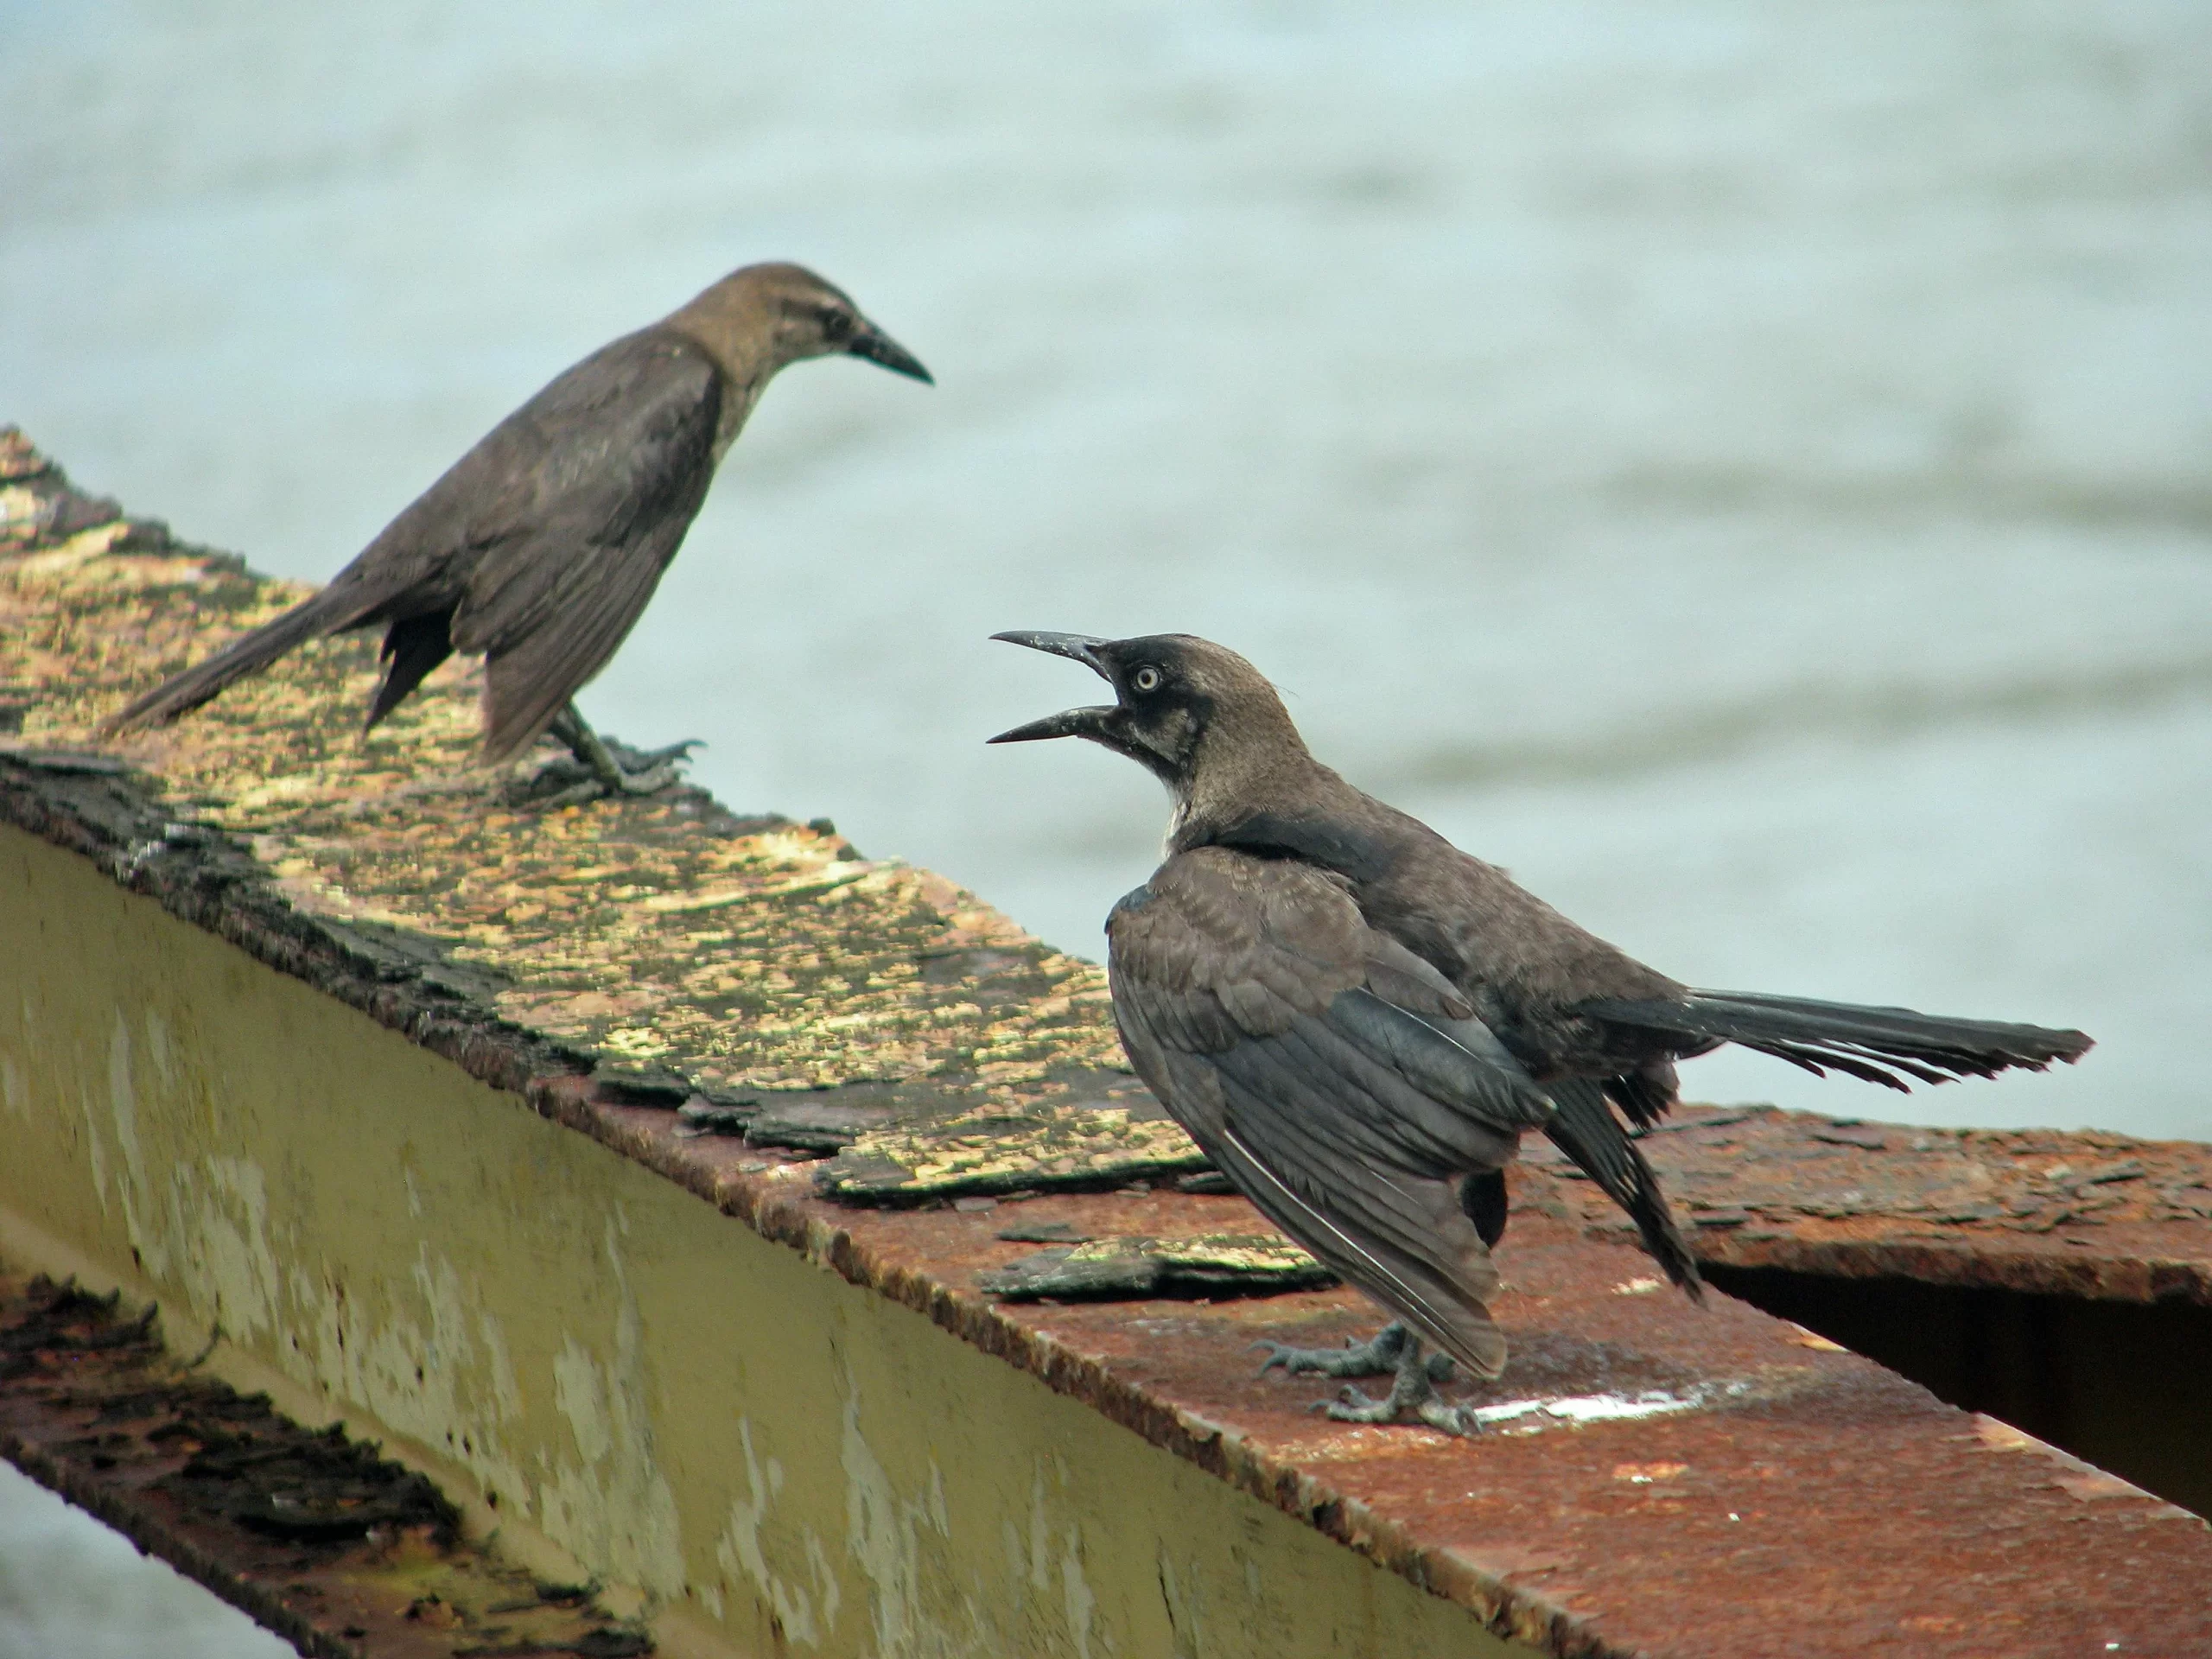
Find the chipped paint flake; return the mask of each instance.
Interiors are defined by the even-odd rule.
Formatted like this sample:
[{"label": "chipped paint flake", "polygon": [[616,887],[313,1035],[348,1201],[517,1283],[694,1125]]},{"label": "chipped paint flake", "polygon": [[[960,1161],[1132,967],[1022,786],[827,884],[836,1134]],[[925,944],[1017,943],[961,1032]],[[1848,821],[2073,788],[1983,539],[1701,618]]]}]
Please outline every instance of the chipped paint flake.
[{"label": "chipped paint flake", "polygon": [[725,1581],[735,1588],[741,1575],[768,1608],[785,1642],[812,1647],[823,1646],[835,1630],[842,1598],[842,1588],[818,1534],[804,1525],[798,1529],[807,1582],[771,1568],[764,1531],[784,1481],[781,1466],[772,1456],[763,1460],[755,1452],[752,1421],[741,1418],[739,1427],[748,1494],[733,1499],[727,1524],[715,1546],[715,1558]]}]

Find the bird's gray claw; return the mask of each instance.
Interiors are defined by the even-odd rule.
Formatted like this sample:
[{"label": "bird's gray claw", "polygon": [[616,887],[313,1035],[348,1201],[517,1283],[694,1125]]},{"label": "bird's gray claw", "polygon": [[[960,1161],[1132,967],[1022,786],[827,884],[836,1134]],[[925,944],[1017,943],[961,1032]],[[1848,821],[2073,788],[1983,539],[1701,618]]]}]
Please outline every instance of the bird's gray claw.
[{"label": "bird's gray claw", "polygon": [[541,810],[553,810],[619,796],[649,796],[681,781],[681,775],[671,763],[637,772],[621,772],[614,781],[590,776],[535,803]]},{"label": "bird's gray claw", "polygon": [[652,795],[680,781],[679,767],[702,740],[688,740],[652,751],[642,751],[605,739],[592,730],[572,702],[564,708],[548,728],[549,734],[569,749],[571,758],[549,762],[532,780],[533,786],[548,779],[559,781],[580,770],[588,775],[542,802],[547,809],[557,809],[603,798]]},{"label": "bird's gray claw", "polygon": [[1303,1348],[1265,1340],[1254,1345],[1269,1351],[1255,1375],[1262,1376],[1278,1366],[1288,1375],[1313,1374],[1343,1376],[1360,1376],[1387,1374],[1391,1368],[1389,1363],[1375,1360],[1368,1344],[1348,1344],[1343,1349]]},{"label": "bird's gray claw", "polygon": [[555,811],[574,805],[581,805],[602,798],[607,794],[606,788],[596,779],[588,779],[563,789],[553,795],[533,803],[542,810]]},{"label": "bird's gray claw", "polygon": [[678,766],[681,756],[636,771],[623,771],[607,792],[617,792],[629,796],[648,796],[658,792],[682,780]]},{"label": "bird's gray claw", "polygon": [[[1264,1339],[1253,1345],[1268,1352],[1257,1374],[1262,1376],[1279,1366],[1291,1376],[1309,1373],[1343,1377],[1389,1375],[1396,1370],[1411,1333],[1402,1322],[1392,1322],[1364,1342],[1346,1341],[1341,1348],[1305,1348]],[[1441,1382],[1450,1376],[1450,1357],[1438,1354],[1430,1360],[1433,1380]],[[1440,1360],[1444,1369],[1440,1372],[1433,1369]]]},{"label": "bird's gray claw", "polygon": [[1388,1422],[1395,1419],[1395,1409],[1388,1398],[1378,1401],[1356,1389],[1348,1386],[1340,1390],[1335,1400],[1318,1402],[1319,1408],[1334,1421],[1361,1422]]},{"label": "bird's gray claw", "polygon": [[1478,1432],[1479,1423],[1469,1408],[1447,1405],[1441,1401],[1431,1400],[1417,1406],[1414,1410],[1421,1421],[1428,1427],[1453,1438],[1470,1438]]},{"label": "bird's gray claw", "polygon": [[1348,1387],[1341,1391],[1337,1400],[1315,1402],[1314,1408],[1334,1421],[1370,1425],[1389,1425],[1414,1420],[1457,1439],[1472,1435],[1480,1426],[1469,1408],[1450,1405],[1426,1392],[1409,1398],[1406,1391],[1395,1387],[1389,1396],[1378,1400]]},{"label": "bird's gray claw", "polygon": [[1435,1385],[1450,1378],[1454,1367],[1448,1354],[1423,1354],[1421,1342],[1401,1322],[1392,1322],[1368,1341],[1336,1349],[1302,1349],[1269,1341],[1255,1344],[1269,1351],[1260,1374],[1279,1365],[1290,1373],[1313,1372],[1338,1376],[1389,1375],[1393,1382],[1387,1396],[1376,1399],[1348,1386],[1335,1399],[1313,1402],[1310,1409],[1338,1421],[1380,1425],[1416,1421],[1447,1434],[1462,1438],[1476,1433],[1479,1424],[1469,1408],[1449,1405],[1436,1395]]}]

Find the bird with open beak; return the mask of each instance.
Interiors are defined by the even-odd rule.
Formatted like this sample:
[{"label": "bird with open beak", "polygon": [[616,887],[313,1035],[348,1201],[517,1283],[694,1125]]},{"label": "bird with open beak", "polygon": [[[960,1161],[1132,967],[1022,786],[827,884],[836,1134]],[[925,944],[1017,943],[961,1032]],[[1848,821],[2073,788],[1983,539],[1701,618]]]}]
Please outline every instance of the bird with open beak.
[{"label": "bird with open beak", "polygon": [[1344,1391],[1328,1414],[1364,1423],[1412,1418],[1459,1433],[1474,1420],[1433,1392],[1450,1368],[1423,1358],[1426,1342],[1484,1378],[1503,1370],[1507,1347],[1487,1307],[1499,1281],[1490,1254],[1507,1225],[1504,1172],[1526,1131],[1540,1128],[1634,1219],[1645,1246],[1675,1284],[1698,1297],[1699,1268],[1629,1128],[1649,1128],[1676,1103],[1674,1061],[1734,1041],[1818,1072],[1832,1068],[1892,1087],[2077,1058],[2091,1044],[2082,1033],[1778,996],[1694,991],[1628,957],[1411,817],[1363,793],[1312,757],[1270,683],[1236,652],[1186,634],[1109,640],[1066,633],[1006,632],[994,638],[1080,661],[1110,683],[1116,701],[1052,715],[999,734],[995,744],[1079,736],[1139,761],[1164,782],[1173,803],[1165,863],[1109,916],[1109,971],[1116,1022],[1135,1071],[1217,1166],[1272,1223],[1397,1317],[1374,1341],[1332,1351],[1272,1344],[1265,1369],[1394,1377],[1387,1399]]},{"label": "bird with open beak", "polygon": [[139,696],[106,722],[110,732],[171,721],[313,638],[382,626],[384,674],[365,721],[372,728],[454,652],[486,658],[481,763],[502,763],[550,729],[582,763],[585,779],[556,799],[652,792],[671,783],[689,741],[652,753],[637,770],[626,769],[585,722],[572,699],[607,664],[639,617],[702,504],[716,469],[770,380],[789,364],[828,354],[854,356],[927,384],[931,374],[832,284],[795,264],[763,264],[736,270],[658,322],[611,342],[562,373],[468,450],[315,596]]}]

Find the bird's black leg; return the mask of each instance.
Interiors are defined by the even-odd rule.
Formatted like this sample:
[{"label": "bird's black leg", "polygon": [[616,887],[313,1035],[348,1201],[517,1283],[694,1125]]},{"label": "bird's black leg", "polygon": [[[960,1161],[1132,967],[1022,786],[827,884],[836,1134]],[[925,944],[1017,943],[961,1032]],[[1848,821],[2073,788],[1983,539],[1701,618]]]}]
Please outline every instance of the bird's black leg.
[{"label": "bird's black leg", "polygon": [[1380,1348],[1383,1336],[1398,1332],[1389,1371],[1394,1380],[1389,1395],[1378,1401],[1347,1386],[1335,1401],[1317,1402],[1313,1408],[1338,1421],[1383,1425],[1414,1420],[1450,1435],[1463,1436],[1475,1433],[1479,1425],[1469,1408],[1446,1404],[1436,1394],[1434,1383],[1451,1373],[1449,1356],[1423,1356],[1421,1342],[1402,1325],[1393,1324],[1365,1347]]},{"label": "bird's black leg", "polygon": [[640,754],[643,765],[633,770],[624,766],[604,741],[593,731],[572,701],[556,716],[548,730],[565,745],[591,777],[548,799],[547,806],[566,806],[606,796],[652,795],[679,780],[678,766],[698,741],[691,740]]},{"label": "bird's black leg", "polygon": [[[1391,1321],[1364,1343],[1346,1342],[1341,1348],[1303,1348],[1266,1340],[1255,1345],[1268,1351],[1259,1375],[1279,1366],[1292,1375],[1311,1373],[1341,1377],[1393,1375],[1408,1345],[1417,1350],[1421,1344],[1403,1321]],[[1430,1354],[1426,1363],[1430,1380],[1440,1382],[1449,1379],[1454,1365],[1448,1354]]]}]

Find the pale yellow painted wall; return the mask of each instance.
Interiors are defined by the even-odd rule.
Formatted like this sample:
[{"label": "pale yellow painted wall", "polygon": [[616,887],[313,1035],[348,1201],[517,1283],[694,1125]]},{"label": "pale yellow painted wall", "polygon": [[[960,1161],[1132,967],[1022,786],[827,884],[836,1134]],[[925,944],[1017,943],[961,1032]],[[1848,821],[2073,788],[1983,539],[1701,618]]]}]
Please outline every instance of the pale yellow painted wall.
[{"label": "pale yellow painted wall", "polygon": [[1318,1656],[1511,1655],[1468,1615],[1172,1457],[902,1308],[845,1282],[662,1179],[107,880],[87,861],[0,827],[0,1198],[10,1255],[41,1254],[160,1301],[178,1345],[219,1323],[234,1372],[280,1376],[284,1403],[375,1432],[613,1583],[634,1587],[678,1649],[722,1637],[744,1654]]}]

